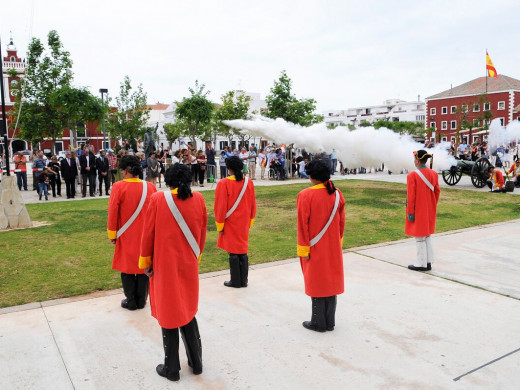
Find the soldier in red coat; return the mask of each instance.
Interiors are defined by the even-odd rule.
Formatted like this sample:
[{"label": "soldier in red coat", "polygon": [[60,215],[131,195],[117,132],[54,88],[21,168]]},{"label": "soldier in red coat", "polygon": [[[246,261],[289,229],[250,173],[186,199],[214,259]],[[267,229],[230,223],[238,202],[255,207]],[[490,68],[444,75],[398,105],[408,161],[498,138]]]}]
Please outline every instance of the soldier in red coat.
[{"label": "soldier in red coat", "polygon": [[224,282],[224,286],[239,288],[248,286],[248,241],[249,229],[253,226],[256,212],[255,190],[252,181],[243,176],[243,163],[236,155],[226,159],[226,166],[230,176],[220,181],[216,187],[214,209],[216,226],[219,233],[217,246],[229,252],[229,259],[231,280]]},{"label": "soldier in red coat", "polygon": [[123,290],[126,298],[122,300],[121,306],[129,310],[144,308],[147,299],[149,282],[148,278],[138,266],[139,254],[135,244],[140,241],[145,214],[151,195],[156,192],[156,187],[137,178],[142,172],[140,160],[134,156],[125,156],[121,159],[120,168],[124,179],[114,184],[109,201],[107,231],[110,242],[115,245],[112,268],[121,272]]},{"label": "soldier in red coat", "polygon": [[434,157],[425,150],[419,150],[414,152],[414,162],[417,170],[409,173],[407,177],[407,192],[405,233],[415,237],[417,249],[417,258],[413,265],[409,265],[408,268],[415,271],[430,271],[433,260],[433,250],[431,236],[435,231],[437,205],[440,194],[440,190],[438,180],[438,174],[433,170],[426,167],[427,160]]},{"label": "soldier in red coat", "polygon": [[297,216],[298,240],[297,253],[300,259],[305,285],[305,293],[312,298],[312,314],[311,321],[305,321],[302,325],[307,329],[320,332],[330,331],[334,330],[337,295],[344,292],[343,259],[342,245],[345,222],[345,202],[343,196],[330,180],[330,169],[329,164],[322,160],[314,160],[305,165],[305,171],[313,186],[300,192],[297,198]]},{"label": "soldier in red coat", "polygon": [[156,318],[162,329],[163,341],[165,355],[164,364],[159,364],[156,368],[157,374],[175,382],[180,379],[179,342],[179,329],[184,343],[189,365],[195,375],[202,374],[202,350],[199,330],[195,316],[198,310],[199,292],[199,263],[205,244],[207,225],[207,213],[204,199],[200,193],[192,192],[190,188],[191,172],[188,166],[176,163],[165,172],[165,183],[170,187],[170,191],[156,193],[152,196],[146,217],[141,242],[141,255],[139,259],[139,267],[145,270],[150,277],[150,296],[152,316]]},{"label": "soldier in red coat", "polygon": [[501,171],[494,168],[494,166],[490,165],[488,169],[489,179],[487,180],[487,184],[491,191],[492,192],[499,192],[503,193],[505,192],[505,188],[504,187],[505,181],[503,175]]}]

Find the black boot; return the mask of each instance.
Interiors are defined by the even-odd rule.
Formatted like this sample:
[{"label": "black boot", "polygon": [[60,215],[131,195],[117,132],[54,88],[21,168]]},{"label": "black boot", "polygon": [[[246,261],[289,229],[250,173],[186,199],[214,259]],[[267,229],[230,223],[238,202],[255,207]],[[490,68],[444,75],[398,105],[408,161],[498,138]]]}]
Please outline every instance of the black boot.
[{"label": "black boot", "polygon": [[326,297],[325,313],[326,325],[326,330],[329,331],[333,331],[335,326],[335,314],[337,303],[337,296]]},{"label": "black boot", "polygon": [[325,306],[325,302],[326,298],[319,298],[311,297],[312,305],[312,316],[311,321],[306,321],[301,324],[307,329],[319,332],[326,332]]},{"label": "black boot", "polygon": [[230,270],[231,280],[229,281],[224,282],[224,285],[228,287],[232,287],[239,288],[241,287],[240,272],[240,263],[239,256],[234,254],[230,254],[229,257]]},{"label": "black boot", "polygon": [[136,287],[136,275],[132,274],[121,273],[122,284],[124,293],[126,298],[121,301],[121,307],[130,310],[136,310],[137,308],[135,297]]},{"label": "black boot", "polygon": [[180,331],[185,348],[188,360],[188,365],[193,369],[193,374],[198,375],[202,373],[202,348],[200,335],[197,322],[195,316],[188,324],[180,328]]},{"label": "black boot", "polygon": [[248,259],[248,255],[246,254],[242,254],[244,255],[239,255],[240,275],[241,283],[241,287],[247,287],[248,285],[248,268],[249,264]]},{"label": "black boot", "polygon": [[149,279],[147,275],[143,274],[136,274],[136,293],[135,298],[137,309],[141,309],[145,307],[148,296],[149,288]]},{"label": "black boot", "polygon": [[159,375],[168,379],[172,381],[178,381],[180,378],[179,370],[180,372],[180,365],[178,352],[179,346],[179,333],[177,328],[173,329],[168,329],[162,328],[163,342],[165,357],[164,364],[160,364],[156,367],[156,371]]}]

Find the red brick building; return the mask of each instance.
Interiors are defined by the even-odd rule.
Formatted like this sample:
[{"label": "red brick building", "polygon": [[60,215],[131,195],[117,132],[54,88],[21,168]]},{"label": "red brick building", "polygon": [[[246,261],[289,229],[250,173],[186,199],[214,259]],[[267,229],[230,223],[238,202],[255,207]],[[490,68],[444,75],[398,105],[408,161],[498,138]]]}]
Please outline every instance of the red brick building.
[{"label": "red brick building", "polygon": [[485,140],[487,136],[487,128],[491,120],[499,118],[504,126],[514,120],[518,120],[520,115],[520,80],[499,74],[497,78],[481,77],[445,91],[426,98],[426,127],[429,139],[439,141],[450,141],[455,144],[464,141],[471,143]]}]

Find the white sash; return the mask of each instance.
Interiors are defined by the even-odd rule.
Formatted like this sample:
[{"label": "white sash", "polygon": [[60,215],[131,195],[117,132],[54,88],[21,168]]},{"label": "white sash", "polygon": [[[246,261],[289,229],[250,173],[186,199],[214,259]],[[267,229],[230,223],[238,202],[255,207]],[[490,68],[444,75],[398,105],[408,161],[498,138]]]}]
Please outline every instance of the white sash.
[{"label": "white sash", "polygon": [[230,217],[236,209],[238,206],[243,197],[244,194],[247,188],[248,180],[249,180],[248,177],[245,177],[244,180],[244,184],[238,197],[231,209],[226,213],[226,219]]},{"label": "white sash", "polygon": [[434,191],[434,187],[427,179],[419,169],[416,170],[416,171],[419,176],[432,192]]},{"label": "white sash", "polygon": [[179,226],[190,246],[197,260],[200,255],[200,248],[192,233],[175,203],[172,195],[171,191],[164,192],[166,201],[174,218]]},{"label": "white sash", "polygon": [[310,247],[314,246],[315,244],[319,242],[328,229],[337,211],[339,203],[340,198],[338,189],[337,191],[336,189],[336,196],[334,206],[330,216],[326,224],[320,232],[314,238],[310,240]]},{"label": "white sash", "polygon": [[144,205],[146,199],[147,193],[147,186],[146,181],[143,180],[143,190],[141,198],[139,203],[136,209],[133,214],[125,224],[118,231],[116,235],[116,238],[118,238],[128,229],[138,216],[140,213]]}]

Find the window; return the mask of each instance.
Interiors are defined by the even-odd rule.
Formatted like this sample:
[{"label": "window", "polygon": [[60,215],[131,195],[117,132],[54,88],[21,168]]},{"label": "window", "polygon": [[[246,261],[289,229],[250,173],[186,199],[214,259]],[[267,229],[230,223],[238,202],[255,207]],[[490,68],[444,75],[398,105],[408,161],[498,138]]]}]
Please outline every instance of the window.
[{"label": "window", "polygon": [[480,125],[480,121],[477,119],[473,119],[473,127],[479,127]]},{"label": "window", "polygon": [[487,103],[484,103],[484,111],[489,111],[491,109],[491,105],[488,101]]},{"label": "window", "polygon": [[423,121],[425,120],[425,116],[423,115],[417,115],[416,117],[416,121]]},{"label": "window", "polygon": [[451,136],[451,143],[454,144],[455,142],[455,137],[453,136]]},{"label": "window", "polygon": [[450,123],[450,127],[452,130],[456,129],[457,125],[457,122],[454,120],[453,119]]},{"label": "window", "polygon": [[450,112],[451,114],[455,114],[457,109],[457,107],[455,106],[451,106],[450,108]]},{"label": "window", "polygon": [[442,114],[447,114],[448,112],[448,108],[449,107],[445,106],[443,107],[442,108]]},{"label": "window", "polygon": [[505,101],[501,101],[499,102],[498,103],[498,110],[505,110]]},{"label": "window", "polygon": [[463,104],[461,107],[461,111],[464,113],[467,113],[468,111],[468,106],[467,104]]},{"label": "window", "polygon": [[441,130],[446,130],[447,128],[447,121],[442,121],[441,124]]},{"label": "window", "polygon": [[473,112],[479,112],[480,110],[480,105],[478,104],[474,104],[473,107]]},{"label": "window", "polygon": [[500,120],[501,126],[504,126],[505,122],[505,119],[503,118],[496,118]]},{"label": "window", "polygon": [[447,142],[447,138],[446,137],[442,137],[441,140],[443,142]]},{"label": "window", "polygon": [[10,59],[11,62],[15,62],[16,60],[14,56],[11,56]]},{"label": "window", "polygon": [[479,136],[473,136],[473,143],[477,143],[479,140]]},{"label": "window", "polygon": [[[436,122],[430,122],[430,128],[435,128],[436,126]],[[520,122],[520,117],[518,118],[519,120]]]},{"label": "window", "polygon": [[431,108],[430,111],[430,115],[436,115],[436,108]]}]

